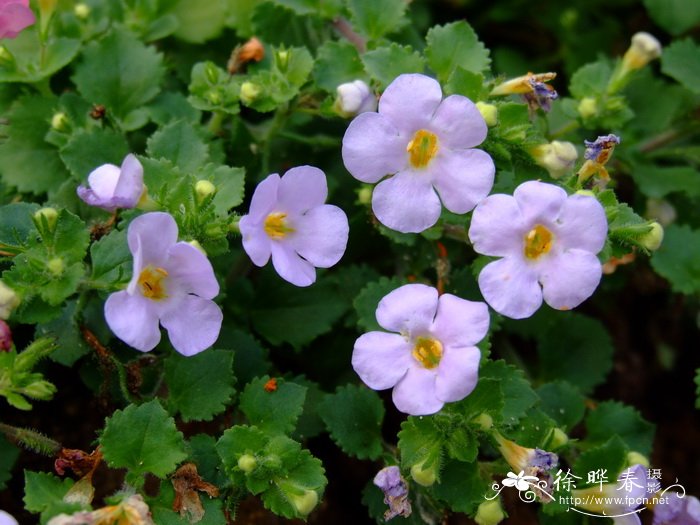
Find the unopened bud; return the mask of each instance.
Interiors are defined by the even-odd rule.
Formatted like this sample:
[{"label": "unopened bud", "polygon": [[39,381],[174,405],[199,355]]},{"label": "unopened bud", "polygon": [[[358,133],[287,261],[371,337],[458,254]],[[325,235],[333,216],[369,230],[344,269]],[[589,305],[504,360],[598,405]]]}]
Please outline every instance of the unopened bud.
[{"label": "unopened bud", "polygon": [[74,6],[74,14],[79,18],[84,20],[89,16],[91,11],[90,7],[86,4],[81,2]]},{"label": "unopened bud", "polygon": [[203,200],[215,193],[217,189],[215,185],[211,182],[207,180],[198,180],[195,185],[195,191],[199,199]]},{"label": "unopened bud", "polygon": [[260,96],[262,89],[259,85],[249,81],[245,81],[241,86],[240,91],[240,100],[245,104],[250,104],[256,100]]},{"label": "unopened bud", "polygon": [[0,281],[0,319],[6,320],[10,317],[11,313],[20,303],[20,298],[14,290],[6,285],[4,282]]},{"label": "unopened bud", "polygon": [[506,518],[505,514],[501,505],[500,500],[497,498],[493,500],[484,502],[479,505],[475,518],[475,522],[479,525],[497,525]]},{"label": "unopened bud", "polygon": [[57,112],[52,116],[51,123],[52,128],[58,131],[69,131],[69,120],[64,112]]},{"label": "unopened bud", "polygon": [[362,185],[357,191],[358,198],[357,203],[363,205],[369,205],[371,202],[373,190],[372,191],[372,186],[368,185]]},{"label": "unopened bud", "polygon": [[38,210],[34,215],[34,220],[37,227],[40,231],[46,228],[43,227],[48,228],[49,232],[54,230],[58,217],[58,213],[56,209],[50,207],[46,207]]},{"label": "unopened bud", "polygon": [[219,77],[219,72],[217,66],[211,62],[207,62],[204,67],[206,76],[208,81],[212,84],[218,83]]},{"label": "unopened bud", "polygon": [[206,97],[209,102],[215,105],[221,104],[222,100],[221,96],[219,92],[215,90],[212,90],[207,92]]},{"label": "unopened bud", "polygon": [[243,454],[238,460],[238,466],[243,472],[248,473],[252,472],[257,466],[257,462],[255,457],[249,454]]},{"label": "unopened bud", "polygon": [[596,196],[594,192],[590,190],[579,190],[574,193],[577,195],[581,195],[585,196],[594,197],[595,199]]},{"label": "unopened bud", "polygon": [[337,87],[337,97],[334,106],[335,111],[340,115],[344,117],[350,117],[365,112],[375,111],[377,107],[377,100],[367,84],[361,80],[354,80],[356,81],[342,84]]},{"label": "unopened bud", "polygon": [[550,143],[537,146],[533,149],[532,154],[535,161],[538,165],[546,169],[552,178],[557,179],[571,172],[578,157],[578,153],[574,145],[569,142],[553,141]]},{"label": "unopened bud", "polygon": [[587,119],[593,117],[597,115],[599,111],[598,102],[595,98],[591,97],[584,97],[580,102],[577,109],[579,114],[583,119]]},{"label": "unopened bud", "polygon": [[30,398],[43,400],[51,398],[56,391],[56,387],[52,384],[44,380],[39,380],[21,389],[22,393]]},{"label": "unopened bud", "polygon": [[284,50],[280,50],[276,52],[276,62],[279,69],[284,72],[287,69],[290,57],[290,51]]},{"label": "unopened bud", "polygon": [[664,230],[662,226],[657,222],[653,222],[651,225],[651,230],[640,239],[640,243],[649,251],[656,251],[660,247],[664,237]]},{"label": "unopened bud", "polygon": [[0,352],[6,352],[11,350],[13,342],[11,330],[8,324],[4,320],[0,320]]},{"label": "unopened bud", "polygon": [[640,69],[653,60],[660,57],[662,50],[661,45],[657,39],[652,35],[646,32],[639,32],[632,36],[630,47],[623,57],[622,67],[626,70]]},{"label": "unopened bud", "polygon": [[550,442],[550,448],[555,449],[560,448],[568,443],[569,439],[566,433],[561,429],[557,427],[553,431],[552,436]]},{"label": "unopened bud", "polygon": [[650,464],[648,458],[640,453],[635,451],[632,451],[627,454],[627,464],[631,466],[639,464],[649,469]]},{"label": "unopened bud", "polygon": [[490,431],[493,427],[493,420],[490,415],[486,413],[482,413],[473,421],[480,426],[483,431]]},{"label": "unopened bud", "polygon": [[410,468],[410,473],[413,480],[420,485],[427,487],[432,486],[435,482],[437,478],[437,472],[438,462],[434,461],[430,468],[423,468],[425,461],[422,462],[414,465]]},{"label": "unopened bud", "polygon": [[15,63],[14,57],[10,51],[3,45],[0,45],[0,65],[7,68],[14,67]]},{"label": "unopened bud", "polygon": [[47,264],[47,268],[51,274],[52,274],[56,277],[62,276],[65,270],[65,264],[62,258],[57,257],[50,260]]},{"label": "unopened bud", "polygon": [[496,125],[498,121],[498,110],[495,105],[486,103],[482,101],[476,103],[477,110],[478,109],[485,121],[488,127],[492,127]]},{"label": "unopened bud", "polygon": [[318,495],[316,491],[312,490],[305,490],[302,495],[289,494],[289,499],[299,515],[306,516],[315,508],[318,502]]}]

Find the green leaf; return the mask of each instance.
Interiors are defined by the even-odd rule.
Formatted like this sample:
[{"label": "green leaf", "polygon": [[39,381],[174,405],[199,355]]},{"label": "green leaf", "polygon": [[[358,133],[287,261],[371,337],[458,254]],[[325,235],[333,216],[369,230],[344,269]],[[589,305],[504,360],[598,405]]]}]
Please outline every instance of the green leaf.
[{"label": "green leaf", "polygon": [[147,144],[147,154],[154,158],[164,158],[171,161],[175,166],[185,173],[191,172],[201,167],[209,160],[209,148],[197,130],[188,122],[180,120],[172,123],[160,129],[149,138]]},{"label": "green leaf", "polygon": [[538,353],[540,357],[540,372],[543,380],[565,380],[578,387],[584,394],[590,392],[597,385],[603,381],[612,367],[612,358],[614,350],[610,337],[603,325],[598,321],[579,314],[567,313],[560,315],[558,320],[541,338],[538,345]]},{"label": "green leaf", "polygon": [[38,235],[32,219],[33,214],[39,209],[39,206],[33,203],[18,202],[5,205],[0,207],[0,250],[15,254],[20,252],[27,248],[30,240]]},{"label": "green leaf", "polygon": [[536,402],[539,399],[527,380],[525,379],[523,371],[515,366],[506,364],[502,359],[498,361],[487,361],[481,366],[480,377],[495,379],[500,381],[503,395],[504,405],[502,413],[502,420],[507,425],[512,425],[518,422],[524,415],[528,408],[532,407]]},{"label": "green leaf", "polygon": [[66,166],[75,177],[82,181],[86,180],[89,173],[101,165],[109,163],[120,166],[124,158],[129,152],[129,146],[122,134],[110,129],[94,128],[89,132],[80,130],[73,134],[70,139],[60,152],[61,158]]},{"label": "green leaf", "polygon": [[196,176],[200,181],[202,179],[211,181],[216,187],[216,193],[212,201],[216,214],[228,217],[228,211],[237,206],[243,201],[244,193],[245,172],[244,168],[224,166],[217,166],[214,164],[208,164],[197,171]]},{"label": "green leaf", "polygon": [[216,415],[225,410],[227,404],[235,392],[234,387],[235,379],[232,368],[233,364],[233,351],[211,349],[191,357],[185,357],[174,353],[165,360],[165,378],[169,393],[168,404],[172,412],[179,412],[184,421],[209,421]]},{"label": "green leaf", "polygon": [[382,452],[382,446],[381,427],[385,411],[382,401],[374,391],[353,385],[337,388],[336,394],[328,394],[318,408],[319,413],[327,427],[332,438],[345,453],[361,459],[377,459]]},{"label": "green leaf", "polygon": [[[662,64],[662,72],[667,75],[675,79],[686,88],[696,94],[700,94],[700,46],[691,39],[687,38],[680,41],[676,41],[666,48],[665,48],[661,58]],[[700,6],[695,3],[698,13],[700,13]]]},{"label": "green leaf", "polygon": [[490,378],[481,376],[475,389],[463,400],[447,405],[444,410],[450,413],[457,413],[466,421],[470,422],[482,414],[486,414],[497,421],[501,419],[505,403],[501,380],[496,378]]},{"label": "green leaf", "polygon": [[662,246],[652,255],[651,264],[655,271],[669,281],[673,290],[680,293],[689,294],[700,292],[700,230],[694,230],[687,226],[672,225],[666,228]]},{"label": "green leaf", "polygon": [[174,421],[156,399],[138,406],[132,404],[123,410],[119,410],[106,420],[106,424],[99,441],[106,461],[112,468],[129,468],[129,474],[139,476],[150,472],[158,477],[163,478],[175,470],[178,463],[186,458],[183,435],[177,429]]},{"label": "green leaf", "polygon": [[199,122],[201,118],[201,112],[188,103],[187,98],[182,93],[176,92],[162,92],[149,104],[148,109],[151,120],[160,126],[168,124],[175,121],[182,120],[194,124]]},{"label": "green leaf", "polygon": [[700,22],[700,4],[692,0],[644,0],[644,4],[652,19],[660,26],[672,35],[680,35]]},{"label": "green leaf", "polygon": [[472,515],[476,512],[477,507],[484,502],[484,496],[489,493],[489,482],[480,477],[477,461],[469,463],[457,461],[451,461],[446,464],[441,476],[440,482],[432,488],[434,495],[447,503],[451,510]]},{"label": "green leaf", "polygon": [[100,40],[92,42],[84,48],[82,59],[78,65],[72,78],[82,96],[91,103],[105,105],[108,115],[114,115],[123,125],[131,112],[140,108],[155,97],[160,92],[160,85],[164,72],[161,55],[152,47],[146,46],[132,33],[123,28],[117,27]]},{"label": "green leaf", "polygon": [[266,432],[273,433],[289,433],[294,430],[296,422],[303,410],[307,387],[279,379],[275,390],[271,391],[266,390],[265,386],[269,379],[268,375],[250,382],[241,395],[240,408],[246,416],[251,424]]},{"label": "green leaf", "polygon": [[24,500],[25,507],[28,511],[42,514],[41,523],[45,524],[49,518],[60,513],[72,514],[82,509],[82,505],[75,503],[68,503],[62,500],[74,483],[72,479],[61,479],[51,473],[35,472],[24,470],[25,479],[24,496]]},{"label": "green leaf", "polygon": [[305,46],[316,41],[318,34],[325,30],[326,21],[314,14],[300,15],[296,13],[291,9],[278,3],[263,1],[257,5],[252,16],[252,24],[253,34],[263,42],[275,45],[293,46]]},{"label": "green leaf", "polygon": [[423,57],[409,46],[403,46],[396,43],[393,43],[387,47],[381,47],[375,50],[369,51],[362,56],[362,60],[366,69],[370,76],[380,84],[384,88],[390,84],[398,75],[405,73],[422,73],[425,68],[425,61]]},{"label": "green leaf", "polygon": [[478,39],[477,35],[469,24],[464,20],[440,26],[436,26],[430,29],[426,37],[427,46],[425,51],[429,67],[434,71],[441,82],[446,82],[458,67],[473,73],[480,73],[489,69],[490,63],[489,51]]},{"label": "green leaf", "polygon": [[519,424],[506,432],[507,437],[522,446],[530,448],[545,448],[549,442],[553,430],[556,426],[556,422],[543,411],[536,407],[531,407],[523,416],[520,420]]},{"label": "green leaf", "polygon": [[401,0],[348,0],[348,8],[350,12],[352,24],[357,31],[371,40],[376,40],[396,30],[406,22],[404,15],[407,5],[405,1]]},{"label": "green leaf", "polygon": [[576,71],[572,76],[569,88],[571,93],[575,98],[580,99],[587,97],[593,97],[602,93],[606,90],[612,71],[609,62],[601,60],[596,62],[590,63],[585,65]]},{"label": "green leaf", "polygon": [[[269,440],[265,433],[255,427],[236,425],[224,431],[221,437],[216,444],[216,450],[224,465],[226,472],[237,484],[242,482],[247,484],[246,479],[251,472],[245,472],[238,466],[240,457],[244,455],[259,456],[264,456],[266,446]],[[267,463],[263,463],[262,467],[266,468]],[[274,462],[278,467],[279,461]],[[252,491],[256,493],[260,491]]]},{"label": "green leaf", "polygon": [[435,425],[432,417],[419,417],[409,416],[408,419],[401,424],[401,429],[398,435],[398,445],[401,455],[401,464],[404,468],[408,469],[417,464],[422,464],[423,469],[429,468],[435,464],[440,464],[443,439],[443,435]]},{"label": "green leaf", "polygon": [[631,171],[632,176],[642,192],[649,197],[657,198],[661,198],[673,192],[684,192],[690,197],[696,197],[700,196],[700,171],[690,166],[667,166],[645,165],[636,165]]},{"label": "green leaf", "polygon": [[178,30],[174,33],[176,37],[190,43],[202,43],[218,36],[223,29],[226,18],[228,5],[233,2],[223,0],[180,0],[175,5],[172,12],[178,19]]},{"label": "green leaf", "polygon": [[21,32],[15,39],[3,39],[3,44],[13,56],[15,62],[14,67],[0,67],[0,82],[17,82],[34,83],[49,77],[71,62],[77,54],[80,48],[80,41],[76,39],[64,38],[52,38],[42,47],[38,31],[32,28]]},{"label": "green leaf", "polygon": [[619,436],[631,450],[647,456],[651,453],[655,429],[654,425],[644,420],[639,413],[633,408],[614,401],[607,401],[599,404],[595,409],[590,411],[586,418],[586,427],[588,431],[587,439],[594,443],[601,443],[613,435]]},{"label": "green leaf", "polygon": [[382,330],[376,320],[376,310],[381,299],[389,293],[404,284],[399,278],[395,277],[391,278],[381,277],[378,281],[370,283],[362,289],[355,299],[353,305],[357,313],[358,319],[358,327],[362,330],[367,331]]},{"label": "green leaf", "polygon": [[[175,497],[171,482],[167,481],[163,483],[159,500],[168,499],[167,506],[157,505],[151,505],[151,510],[154,522],[160,525],[191,525],[190,517],[186,514],[184,517],[172,510],[172,502]],[[201,520],[196,522],[199,525],[220,525],[227,522],[226,517],[223,511],[223,503],[221,499],[217,498],[211,498],[199,492],[204,515]]]},{"label": "green leaf", "polygon": [[457,67],[450,76],[444,87],[445,93],[449,95],[456,94],[465,96],[473,101],[477,101],[484,98],[484,77],[481,73],[476,73],[466,70],[461,67]]},{"label": "green leaf", "polygon": [[90,246],[90,254],[92,266],[92,279],[112,283],[124,281],[128,277],[131,272],[131,263],[133,257],[128,247],[127,236],[127,230],[114,230]]},{"label": "green leaf", "polygon": [[56,149],[43,139],[50,128],[50,121],[57,100],[33,96],[26,96],[19,99],[12,107],[7,117],[10,123],[6,132],[9,138],[0,145],[0,175],[4,183],[15,188],[20,192],[28,192],[38,194],[56,191],[68,175]]},{"label": "green leaf", "polygon": [[577,388],[565,381],[555,381],[555,382],[544,384],[536,390],[540,398],[540,408],[549,416],[556,421],[561,428],[565,430],[570,430],[583,418],[585,411],[584,397]]},{"label": "green leaf", "polygon": [[77,302],[72,300],[67,302],[61,310],[61,316],[47,323],[38,324],[36,330],[37,336],[50,336],[56,338],[57,348],[50,355],[50,359],[66,366],[71,366],[81,357],[90,352],[90,348],[85,341],[79,329],[76,308]]},{"label": "green leaf", "polygon": [[601,445],[591,448],[582,453],[575,462],[572,470],[574,474],[583,478],[577,482],[577,489],[586,484],[587,473],[602,469],[607,470],[607,476],[609,481],[614,482],[626,463],[627,457],[628,449],[623,441],[619,436],[615,435]]},{"label": "green leaf", "polygon": [[188,101],[195,108],[205,111],[220,111],[233,115],[238,114],[240,110],[239,101],[240,83],[225,71],[211,61],[197,63],[192,67],[191,80],[188,88],[190,95]]},{"label": "green leaf", "polygon": [[7,441],[4,436],[0,436],[0,489],[5,489],[7,481],[11,480],[11,472],[19,455],[19,449],[15,446]]},{"label": "green leaf", "polygon": [[338,86],[343,83],[349,82],[366,77],[362,61],[356,48],[348,42],[342,41],[328,41],[319,48],[313,74],[316,84],[321,88],[334,95]]}]

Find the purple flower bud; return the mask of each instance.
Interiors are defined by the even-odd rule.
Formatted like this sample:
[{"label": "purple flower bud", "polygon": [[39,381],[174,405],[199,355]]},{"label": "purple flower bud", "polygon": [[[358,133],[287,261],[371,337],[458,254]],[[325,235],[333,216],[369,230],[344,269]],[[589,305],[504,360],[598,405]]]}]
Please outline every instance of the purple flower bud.
[{"label": "purple flower bud", "polygon": [[113,211],[118,208],[132,208],[136,207],[144,193],[143,174],[143,167],[134,155],[130,154],[125,157],[120,168],[111,164],[102,165],[91,172],[88,177],[89,188],[81,185],[77,189],[78,196],[89,205],[102,208],[108,211]]},{"label": "purple flower bud", "polygon": [[12,347],[12,334],[9,325],[4,321],[0,319],[0,352],[4,352],[9,351]]},{"label": "purple flower bud", "polygon": [[611,155],[615,145],[620,144],[621,140],[619,137],[613,134],[602,136],[600,136],[594,141],[583,140],[586,147],[584,155],[585,159],[594,161],[604,165]]},{"label": "purple flower bud", "polygon": [[375,485],[383,491],[384,495],[384,501],[390,508],[385,512],[384,517],[387,521],[397,516],[409,517],[412,511],[410,502],[408,499],[408,485],[404,478],[400,475],[400,470],[398,466],[390,466],[384,468],[377,473],[373,481]]},{"label": "purple flower bud", "polygon": [[0,3],[0,39],[7,38],[15,38],[22,30],[36,22],[35,16],[29,6],[29,0],[2,0]]}]

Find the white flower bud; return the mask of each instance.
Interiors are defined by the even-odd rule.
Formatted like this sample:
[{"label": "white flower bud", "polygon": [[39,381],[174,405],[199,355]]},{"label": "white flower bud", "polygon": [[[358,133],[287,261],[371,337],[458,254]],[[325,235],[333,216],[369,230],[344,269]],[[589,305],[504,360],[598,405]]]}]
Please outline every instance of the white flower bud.
[{"label": "white flower bud", "polygon": [[5,320],[9,318],[11,313],[20,303],[20,298],[14,290],[6,285],[4,282],[0,281],[0,319]]},{"label": "white flower bud", "polygon": [[74,6],[74,14],[79,18],[84,20],[88,17],[91,11],[90,7],[84,3],[79,3]]},{"label": "white flower bud", "polygon": [[307,490],[301,495],[290,494],[290,499],[298,514],[302,516],[307,516],[316,506],[318,502],[318,494],[313,490]]},{"label": "white flower bud", "polygon": [[658,40],[651,34],[644,32],[638,32],[631,38],[631,46],[626,52],[623,58],[623,69],[628,70],[638,69],[643,67],[651,61],[661,56],[662,48]]},{"label": "white flower bud", "polygon": [[375,111],[377,107],[377,100],[367,84],[361,80],[356,80],[352,82],[342,84],[337,87],[337,98],[334,106],[336,110],[341,116],[348,117],[356,115],[364,112]]},{"label": "white flower bud", "polygon": [[432,486],[437,479],[438,462],[434,461],[432,466],[428,468],[424,468],[425,461],[415,464],[410,468],[410,473],[413,480],[420,485],[427,487]]},{"label": "white flower bud", "polygon": [[561,178],[572,170],[578,157],[578,153],[574,145],[570,142],[552,141],[551,143],[542,145],[535,147],[532,153],[536,163],[547,170],[551,177],[555,179]]},{"label": "white flower bud", "polygon": [[664,230],[662,226],[657,222],[653,222],[651,225],[652,229],[640,239],[641,244],[650,251],[654,251],[659,249],[663,240],[664,236]]},{"label": "white flower bud", "polygon": [[240,100],[245,104],[250,104],[256,100],[260,95],[263,89],[258,85],[250,81],[246,81],[241,85],[240,92]]},{"label": "white flower bud", "polygon": [[475,104],[485,121],[488,127],[492,127],[496,125],[498,121],[498,110],[495,105],[486,103],[480,101]]}]

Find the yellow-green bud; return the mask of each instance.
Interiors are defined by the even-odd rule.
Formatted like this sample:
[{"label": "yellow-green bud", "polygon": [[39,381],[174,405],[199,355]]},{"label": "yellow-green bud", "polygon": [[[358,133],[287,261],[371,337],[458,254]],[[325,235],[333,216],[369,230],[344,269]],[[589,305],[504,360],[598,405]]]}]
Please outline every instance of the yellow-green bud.
[{"label": "yellow-green bud", "polygon": [[260,95],[263,89],[258,85],[250,81],[246,81],[241,85],[240,92],[240,100],[245,104],[250,104],[256,100]]},{"label": "yellow-green bud", "polygon": [[84,20],[89,16],[91,11],[90,7],[86,4],[81,2],[74,6],[74,14],[79,18]]},{"label": "yellow-green bud", "polygon": [[58,131],[67,131],[69,128],[69,120],[67,116],[64,112],[57,112],[52,116],[51,123],[52,128]]},{"label": "yellow-green bud", "polygon": [[211,182],[207,180],[198,180],[195,185],[195,190],[198,197],[202,200],[214,194],[217,189],[215,185]]},{"label": "yellow-green bud", "polygon": [[281,71],[286,71],[288,64],[290,56],[290,52],[286,50],[281,50],[276,52],[276,59],[278,67]]},{"label": "yellow-green bud", "polygon": [[47,268],[54,276],[59,277],[64,274],[65,268],[65,264],[62,258],[57,257],[50,260],[47,264]]},{"label": "yellow-green bud", "polygon": [[45,380],[41,380],[33,383],[23,388],[22,389],[22,393],[29,397],[36,399],[42,399],[42,400],[51,398],[56,391],[56,387],[51,383]]},{"label": "yellow-green bud", "polygon": [[578,113],[583,119],[587,119],[593,117],[597,115],[599,111],[598,102],[595,98],[591,97],[584,97],[580,102],[578,106]]},{"label": "yellow-green bud", "polygon": [[371,202],[373,189],[370,185],[362,185],[357,192],[358,196],[358,203],[362,205],[369,205]]},{"label": "yellow-green bud", "polygon": [[589,190],[579,190],[574,193],[577,195],[582,195],[586,196],[595,197],[595,193],[593,191]]},{"label": "yellow-green bud", "polygon": [[12,54],[4,45],[0,45],[0,66],[9,67],[15,65],[15,60]]},{"label": "yellow-green bud", "polygon": [[413,480],[420,485],[427,487],[432,486],[437,479],[437,472],[438,462],[434,461],[432,466],[428,468],[423,468],[425,461],[415,464],[410,468],[410,473]]},{"label": "yellow-green bud", "polygon": [[243,454],[238,460],[238,466],[243,472],[248,473],[252,472],[257,466],[257,461],[255,457],[249,454]]},{"label": "yellow-green bud", "polygon": [[627,454],[627,464],[631,466],[634,465],[640,464],[648,469],[650,465],[648,458],[636,451],[632,451]]},{"label": "yellow-green bud", "polygon": [[660,247],[664,237],[664,230],[662,226],[657,222],[653,222],[651,225],[652,229],[640,239],[640,244],[650,251],[655,251]]},{"label": "yellow-green bud", "polygon": [[651,61],[661,56],[662,48],[658,40],[652,35],[646,32],[638,32],[632,36],[631,43],[622,60],[622,65],[623,71],[638,69],[643,67]]},{"label": "yellow-green bud", "polygon": [[488,127],[492,127],[496,125],[498,121],[498,108],[494,105],[480,101],[476,103],[477,110],[478,109],[485,121]]},{"label": "yellow-green bud", "polygon": [[306,489],[302,495],[296,495],[290,494],[289,497],[298,514],[301,516],[307,516],[316,506],[318,502],[318,495],[316,491]]},{"label": "yellow-green bud", "polygon": [[480,426],[483,431],[490,431],[493,427],[493,419],[488,413],[483,413],[473,420]]},{"label": "yellow-green bud", "polygon": [[10,317],[11,313],[20,303],[21,299],[13,289],[7,286],[4,282],[0,281],[0,319],[6,320]]},{"label": "yellow-green bud", "polygon": [[46,207],[38,210],[34,215],[34,219],[37,226],[40,230],[45,221],[46,225],[49,230],[53,230],[56,224],[58,216],[58,213],[56,209],[51,207]]},{"label": "yellow-green bud", "polygon": [[499,499],[493,499],[495,500],[485,501],[479,505],[475,518],[475,522],[479,525],[496,525],[505,519],[506,516],[500,503]]},{"label": "yellow-green bud", "polygon": [[569,439],[566,433],[561,429],[557,427],[553,431],[552,436],[550,442],[550,448],[555,449],[560,448],[568,443]]},{"label": "yellow-green bud", "polygon": [[540,166],[546,169],[552,178],[557,179],[572,171],[574,165],[578,157],[578,153],[574,145],[570,142],[556,141],[550,143],[542,144],[533,148],[532,155],[536,163]]},{"label": "yellow-green bud", "polygon": [[207,92],[206,97],[211,103],[217,105],[221,103],[222,101],[220,93],[217,91],[212,90]]},{"label": "yellow-green bud", "polygon": [[200,243],[195,239],[192,240],[188,242],[188,243],[199,251],[206,256],[207,254],[206,252]]}]

